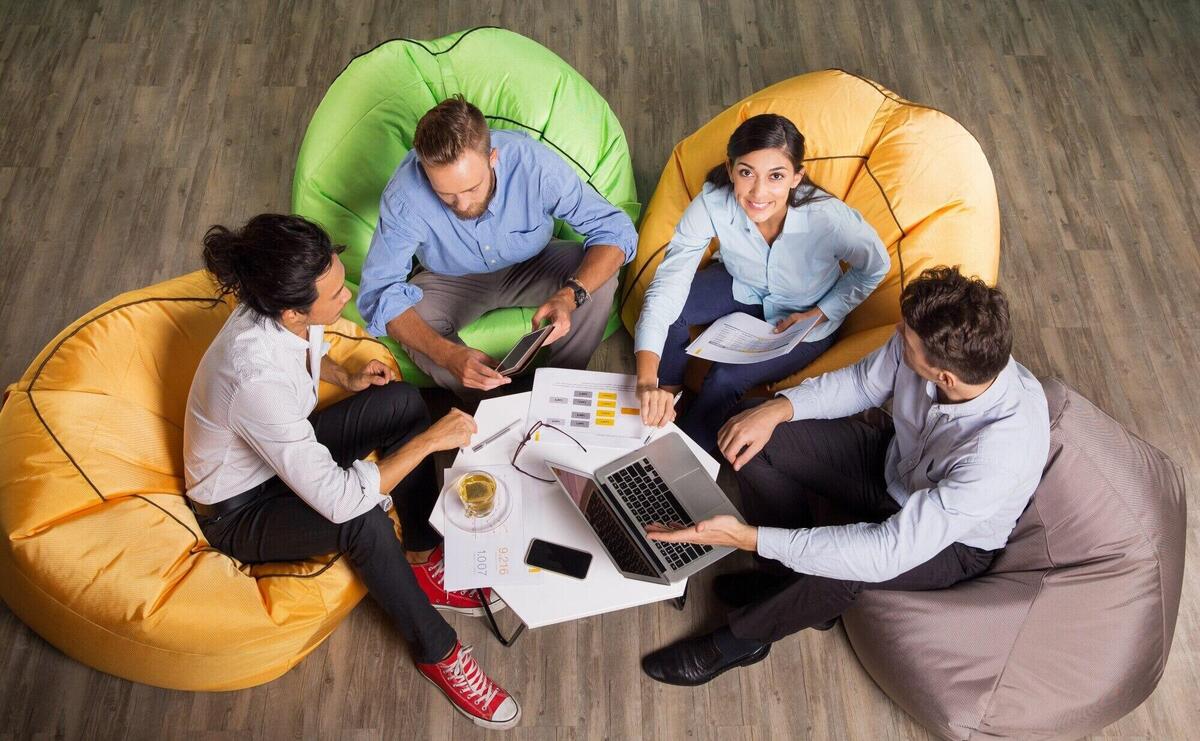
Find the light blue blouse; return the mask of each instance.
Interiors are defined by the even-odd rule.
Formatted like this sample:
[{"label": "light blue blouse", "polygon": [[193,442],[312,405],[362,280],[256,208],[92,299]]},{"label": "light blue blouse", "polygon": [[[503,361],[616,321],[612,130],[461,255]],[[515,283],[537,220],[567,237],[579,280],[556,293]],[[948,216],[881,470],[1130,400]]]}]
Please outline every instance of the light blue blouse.
[{"label": "light blue blouse", "polygon": [[[731,188],[706,185],[685,211],[647,292],[635,332],[635,351],[648,350],[661,356],[669,326],[680,316],[701,258],[713,237],[720,239],[719,257],[732,277],[734,298],[741,303],[762,305],[766,321],[774,323],[792,313],[819,307],[829,319],[811,332],[806,341],[821,340],[836,331],[850,311],[857,306],[886,278],[891,260],[876,231],[851,207],[831,196],[788,210],[780,236],[770,246],[737,202]],[[840,269],[840,260],[850,266],[844,274]]]}]

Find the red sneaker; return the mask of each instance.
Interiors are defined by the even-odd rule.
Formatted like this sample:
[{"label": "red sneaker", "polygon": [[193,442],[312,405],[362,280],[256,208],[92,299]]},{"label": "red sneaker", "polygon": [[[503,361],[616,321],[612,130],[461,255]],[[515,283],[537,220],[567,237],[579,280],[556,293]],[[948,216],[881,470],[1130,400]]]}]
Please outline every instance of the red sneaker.
[{"label": "red sneaker", "polygon": [[[443,548],[439,545],[430,555],[428,560],[422,564],[411,564],[418,583],[432,605],[437,609],[477,617],[484,616],[483,606],[476,594],[476,590],[448,592],[444,586],[444,557]],[[483,592],[493,613],[500,611],[505,605],[490,589],[484,588]]]},{"label": "red sneaker", "polygon": [[520,721],[521,709],[516,700],[484,673],[471,654],[472,648],[457,642],[449,656],[439,663],[417,664],[420,673],[443,692],[459,712],[481,727],[498,730],[512,728]]}]

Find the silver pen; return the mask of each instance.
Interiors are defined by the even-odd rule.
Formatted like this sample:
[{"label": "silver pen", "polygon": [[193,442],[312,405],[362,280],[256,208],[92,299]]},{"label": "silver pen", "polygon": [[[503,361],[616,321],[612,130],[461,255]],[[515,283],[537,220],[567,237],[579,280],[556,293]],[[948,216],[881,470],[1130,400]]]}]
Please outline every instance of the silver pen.
[{"label": "silver pen", "polygon": [[516,425],[521,422],[520,418],[514,420],[483,440],[471,447],[471,452],[477,452],[492,442],[498,439],[509,431]]}]

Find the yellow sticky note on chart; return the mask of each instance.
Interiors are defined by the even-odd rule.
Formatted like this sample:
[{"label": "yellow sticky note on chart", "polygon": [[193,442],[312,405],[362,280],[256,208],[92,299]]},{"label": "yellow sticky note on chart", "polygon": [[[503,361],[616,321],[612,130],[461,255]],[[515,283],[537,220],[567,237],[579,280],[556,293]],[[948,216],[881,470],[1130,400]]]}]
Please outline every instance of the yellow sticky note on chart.
[{"label": "yellow sticky note on chart", "polygon": [[615,426],[615,419],[611,418],[598,418],[594,421],[597,426]]},{"label": "yellow sticky note on chart", "polygon": [[628,407],[622,407],[620,410],[622,415],[640,415],[640,408]]},{"label": "yellow sticky note on chart", "polygon": [[597,406],[600,408],[608,408],[615,409],[617,405],[616,400],[602,400],[597,401]]},{"label": "yellow sticky note on chart", "polygon": [[616,412],[612,409],[597,409],[596,414],[597,418],[610,418],[615,417]]},{"label": "yellow sticky note on chart", "polygon": [[608,392],[598,392],[597,397],[601,400],[607,400],[615,402],[618,398],[616,393]]}]

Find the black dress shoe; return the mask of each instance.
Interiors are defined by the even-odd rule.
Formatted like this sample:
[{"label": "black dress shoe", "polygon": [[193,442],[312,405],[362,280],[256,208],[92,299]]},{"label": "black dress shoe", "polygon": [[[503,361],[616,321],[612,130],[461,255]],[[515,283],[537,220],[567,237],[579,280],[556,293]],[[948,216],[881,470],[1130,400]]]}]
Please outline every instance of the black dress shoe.
[{"label": "black dress shoe", "polygon": [[642,668],[649,677],[664,683],[685,686],[696,686],[706,683],[733,668],[752,665],[766,658],[770,651],[769,643],[740,656],[724,656],[717,646],[712,633],[680,641],[645,656],[642,661]]},{"label": "black dress shoe", "polygon": [[[791,581],[786,577],[759,570],[753,569],[716,575],[713,582],[713,590],[718,599],[728,606],[735,608],[745,607],[767,598],[781,591]],[[828,631],[836,624],[837,617],[827,621],[810,627],[815,630]]]}]

